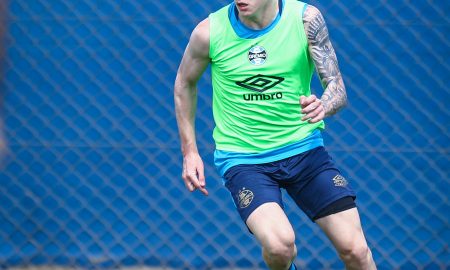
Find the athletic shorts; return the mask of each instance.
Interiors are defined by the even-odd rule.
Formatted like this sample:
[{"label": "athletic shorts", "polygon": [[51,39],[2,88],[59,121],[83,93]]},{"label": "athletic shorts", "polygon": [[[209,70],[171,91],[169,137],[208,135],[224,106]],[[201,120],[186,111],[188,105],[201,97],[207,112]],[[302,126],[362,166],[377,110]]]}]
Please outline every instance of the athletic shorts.
[{"label": "athletic shorts", "polygon": [[244,223],[249,216],[256,208],[265,203],[272,202],[276,202],[283,208],[282,196],[280,188],[284,188],[296,203],[313,222],[321,211],[331,204],[345,197],[351,197],[355,200],[355,193],[351,188],[347,180],[343,177],[325,148],[321,146],[305,152],[282,160],[263,164],[246,164],[234,166],[227,170],[224,175],[225,185],[230,192],[236,207]]}]

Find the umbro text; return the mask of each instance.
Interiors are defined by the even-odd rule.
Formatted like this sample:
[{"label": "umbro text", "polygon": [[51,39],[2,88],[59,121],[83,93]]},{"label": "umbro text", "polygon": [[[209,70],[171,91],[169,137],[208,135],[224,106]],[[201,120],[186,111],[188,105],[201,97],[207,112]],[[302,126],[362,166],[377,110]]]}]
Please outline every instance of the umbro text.
[{"label": "umbro text", "polygon": [[275,92],[277,93],[265,94],[243,94],[243,97],[245,101],[250,101],[267,100],[282,99],[283,97],[283,96],[282,92]]}]

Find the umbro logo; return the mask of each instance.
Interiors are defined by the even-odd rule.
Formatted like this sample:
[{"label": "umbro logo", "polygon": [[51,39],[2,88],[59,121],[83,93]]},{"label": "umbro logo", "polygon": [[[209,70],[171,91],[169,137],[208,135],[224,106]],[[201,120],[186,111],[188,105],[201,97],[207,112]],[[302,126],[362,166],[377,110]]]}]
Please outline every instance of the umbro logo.
[{"label": "umbro logo", "polygon": [[263,92],[270,89],[274,87],[283,81],[284,81],[284,78],[275,76],[263,75],[260,74],[253,76],[239,82],[236,82],[237,85],[247,89],[252,90],[258,92]]},{"label": "umbro logo", "polygon": [[348,185],[348,181],[341,175],[339,174],[337,175],[332,179],[334,183],[335,186],[340,187],[344,187]]}]

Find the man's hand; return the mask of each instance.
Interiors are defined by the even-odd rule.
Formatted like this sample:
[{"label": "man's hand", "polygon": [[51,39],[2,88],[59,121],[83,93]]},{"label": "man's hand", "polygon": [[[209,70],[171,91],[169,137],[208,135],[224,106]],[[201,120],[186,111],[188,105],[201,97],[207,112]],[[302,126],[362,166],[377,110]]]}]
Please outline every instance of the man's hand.
[{"label": "man's hand", "polygon": [[324,106],[322,100],[318,99],[315,95],[311,95],[307,97],[305,96],[300,96],[301,113],[305,115],[300,119],[303,121],[307,121],[310,123],[315,123],[320,121],[324,119],[325,115],[325,111]]},{"label": "man's hand", "polygon": [[200,190],[203,194],[207,196],[208,192],[205,187],[206,185],[204,173],[204,167],[203,162],[200,156],[196,153],[193,153],[184,155],[183,166],[183,170],[182,177],[186,186],[188,190],[192,192],[196,190],[196,189]]}]

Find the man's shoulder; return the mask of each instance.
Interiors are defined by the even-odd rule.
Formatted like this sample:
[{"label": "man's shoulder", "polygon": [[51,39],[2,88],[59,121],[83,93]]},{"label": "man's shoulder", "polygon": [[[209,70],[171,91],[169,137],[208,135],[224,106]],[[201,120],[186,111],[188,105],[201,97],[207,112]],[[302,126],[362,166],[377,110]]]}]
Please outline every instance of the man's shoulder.
[{"label": "man's shoulder", "polygon": [[207,17],[197,24],[193,32],[198,32],[200,34],[206,31],[209,31],[209,25],[210,21],[209,17]]},{"label": "man's shoulder", "polygon": [[199,23],[197,25],[192,32],[191,37],[191,42],[199,43],[203,44],[204,43],[208,43],[209,45],[209,25],[210,23],[209,18],[206,18]]},{"label": "man's shoulder", "polygon": [[321,13],[320,10],[316,7],[312,5],[308,4],[307,3],[304,11],[303,14],[303,21],[305,22],[309,22],[314,18],[320,15],[321,17]]}]

